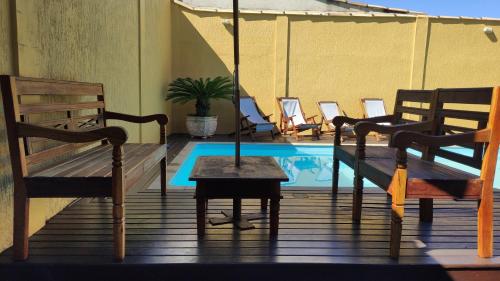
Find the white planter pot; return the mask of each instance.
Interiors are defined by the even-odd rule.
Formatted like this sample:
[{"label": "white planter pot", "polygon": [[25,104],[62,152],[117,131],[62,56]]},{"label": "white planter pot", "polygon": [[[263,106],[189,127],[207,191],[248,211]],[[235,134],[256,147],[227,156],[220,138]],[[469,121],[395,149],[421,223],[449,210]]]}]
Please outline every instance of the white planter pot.
[{"label": "white planter pot", "polygon": [[217,116],[200,117],[196,116],[186,116],[186,126],[188,131],[191,136],[204,138],[209,137],[214,135],[217,127]]}]

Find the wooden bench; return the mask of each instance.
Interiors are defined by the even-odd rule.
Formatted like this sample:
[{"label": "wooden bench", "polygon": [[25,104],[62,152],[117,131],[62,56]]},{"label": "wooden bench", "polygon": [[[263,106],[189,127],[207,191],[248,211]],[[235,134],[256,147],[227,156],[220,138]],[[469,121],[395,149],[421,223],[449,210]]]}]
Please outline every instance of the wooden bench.
[{"label": "wooden bench", "polygon": [[[105,111],[103,84],[98,84],[27,78],[2,75],[0,80],[14,183],[14,259],[19,260],[28,259],[29,203],[32,198],[112,197],[113,205],[112,217],[113,221],[114,259],[123,260],[125,253],[125,232],[124,197],[127,190],[150,182],[159,172],[161,176],[161,194],[166,195],[166,152],[165,139],[167,119],[166,115],[160,114],[141,117]],[[157,122],[160,128],[160,138],[158,144],[128,144],[126,131],[120,127],[107,127],[106,122],[111,119],[136,123]]]},{"label": "wooden bench", "polygon": [[[396,259],[399,255],[405,199],[420,199],[420,220],[428,222],[432,221],[433,199],[470,199],[479,201],[478,214],[478,256],[490,258],[493,254],[493,182],[500,135],[500,106],[499,102],[500,88],[475,88],[473,89],[438,89],[432,93],[426,121],[401,125],[385,126],[368,121],[357,122],[355,126],[357,141],[356,147],[335,146],[335,159],[344,161],[353,168],[355,173],[353,199],[353,222],[358,223],[361,218],[363,179],[367,178],[388,192],[392,198],[392,209],[390,251],[390,256]],[[393,135],[389,147],[366,147],[366,135],[370,132],[374,132]],[[440,157],[481,170],[480,176],[434,162],[435,155]],[[473,155],[466,155],[454,152],[443,147],[456,145],[471,149]],[[422,153],[421,157],[407,155],[406,149],[411,147],[416,148]],[[406,113],[419,113],[419,111],[406,109]],[[484,110],[485,105],[490,105],[489,112]],[[335,120],[339,125],[343,120]],[[395,105],[401,109],[406,106]]]},{"label": "wooden bench", "polygon": [[[385,126],[386,132],[390,134],[402,129],[421,131],[431,131],[432,127],[432,119],[434,114],[436,96],[434,91],[424,90],[398,90],[394,109],[394,114],[390,115],[368,118],[358,119],[345,116],[339,116],[333,119],[333,123],[335,127],[334,144],[336,148],[334,149],[333,182],[332,193],[336,194],[338,190],[339,174],[340,161],[354,169],[356,146],[341,146],[341,129],[344,124],[354,125],[359,122],[366,121],[377,123],[390,123],[395,126]],[[387,146],[378,146],[370,149],[369,154],[379,155],[392,154],[394,149]],[[354,220],[359,220],[360,213],[352,216]],[[355,197],[363,196],[355,191]]]}]

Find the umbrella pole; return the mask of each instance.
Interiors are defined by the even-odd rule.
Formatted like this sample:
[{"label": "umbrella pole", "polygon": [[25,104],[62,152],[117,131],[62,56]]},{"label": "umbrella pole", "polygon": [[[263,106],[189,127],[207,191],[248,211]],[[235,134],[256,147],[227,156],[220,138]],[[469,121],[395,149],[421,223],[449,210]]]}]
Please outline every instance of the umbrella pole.
[{"label": "umbrella pole", "polygon": [[238,0],[233,0],[233,33],[234,55],[234,95],[235,117],[235,166],[240,167],[240,118],[240,100],[239,77],[239,15]]}]

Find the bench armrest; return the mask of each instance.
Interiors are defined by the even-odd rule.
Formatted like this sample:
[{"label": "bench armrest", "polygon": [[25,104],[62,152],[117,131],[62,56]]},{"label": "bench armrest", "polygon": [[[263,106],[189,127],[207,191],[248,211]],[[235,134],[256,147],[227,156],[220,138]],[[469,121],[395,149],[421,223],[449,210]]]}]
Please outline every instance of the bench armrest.
[{"label": "bench armrest", "polygon": [[81,143],[97,141],[105,139],[109,141],[113,145],[122,145],[127,141],[128,137],[127,132],[122,127],[110,127],[100,128],[92,130],[79,132],[80,131],[73,131],[50,128],[18,122],[17,125],[17,133],[19,137],[37,137],[50,139],[70,143]]},{"label": "bench armrest", "polygon": [[168,117],[164,114],[156,114],[144,116],[138,116],[127,114],[112,112],[104,111],[104,119],[113,119],[118,120],[135,123],[147,123],[155,121],[159,124],[160,128],[160,139],[159,144],[166,144],[166,126],[168,122]]},{"label": "bench armrest", "polygon": [[358,122],[367,121],[374,123],[391,122],[394,120],[394,115],[383,115],[385,116],[380,116],[369,118],[353,118],[346,116],[337,116],[333,118],[332,122],[335,128],[334,145],[340,145],[341,143],[341,129],[344,124],[353,125],[357,124]]},{"label": "bench armrest", "polygon": [[407,131],[400,131],[394,134],[392,138],[392,142],[391,146],[403,150],[411,146],[413,143],[428,146],[440,147],[444,146],[459,145],[481,142],[485,143],[489,142],[491,131],[490,129],[477,130],[479,131],[460,133],[452,135],[433,136],[415,132]]},{"label": "bench armrest", "polygon": [[156,114],[144,116],[137,116],[128,114],[106,111],[105,110],[104,117],[106,119],[112,119],[130,122],[135,123],[147,123],[155,121],[160,125],[166,125],[168,122],[168,117],[164,114]]},{"label": "bench armrest", "polygon": [[[354,127],[354,131],[356,135],[356,152],[359,159],[365,159],[366,140],[366,136],[371,132],[375,132],[383,134],[393,134],[403,130],[415,132],[420,132],[429,131],[432,129],[433,121],[416,122],[412,123],[391,125],[382,125],[366,121],[362,121],[357,123]],[[389,143],[391,146],[392,138]]]},{"label": "bench armrest", "polygon": [[414,143],[427,146],[441,147],[442,146],[460,145],[481,142],[489,142],[491,131],[490,129],[484,129],[478,131],[462,133],[451,135],[433,136],[411,131],[400,131],[394,134],[392,138],[392,142],[391,146],[397,148],[396,160],[398,169],[407,169],[407,153],[406,149]]},{"label": "bench armrest", "polygon": [[402,130],[418,132],[430,131],[432,128],[433,121],[428,121],[408,123],[402,124],[388,125],[384,125],[366,121],[362,121],[357,123],[354,127],[355,134],[359,137],[366,137],[370,132],[374,132],[382,134],[393,134],[397,132]]},{"label": "bench armrest", "polygon": [[332,121],[335,127],[340,127],[344,125],[345,124],[354,125],[359,122],[366,121],[368,121],[374,123],[392,122],[394,119],[394,115],[383,115],[385,116],[380,116],[369,118],[354,118],[346,116],[336,116]]}]

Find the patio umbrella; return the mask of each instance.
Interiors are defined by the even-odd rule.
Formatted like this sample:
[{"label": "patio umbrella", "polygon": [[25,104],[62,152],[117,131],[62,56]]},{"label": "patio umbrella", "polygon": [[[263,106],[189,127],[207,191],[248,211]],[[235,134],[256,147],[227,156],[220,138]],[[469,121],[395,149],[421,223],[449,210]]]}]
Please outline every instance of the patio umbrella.
[{"label": "patio umbrella", "polygon": [[239,77],[239,15],[238,0],[233,0],[233,33],[234,55],[234,81],[233,96],[235,111],[235,166],[240,168],[240,100]]}]

